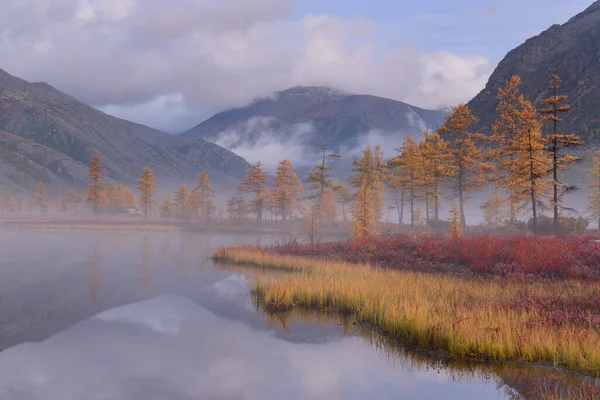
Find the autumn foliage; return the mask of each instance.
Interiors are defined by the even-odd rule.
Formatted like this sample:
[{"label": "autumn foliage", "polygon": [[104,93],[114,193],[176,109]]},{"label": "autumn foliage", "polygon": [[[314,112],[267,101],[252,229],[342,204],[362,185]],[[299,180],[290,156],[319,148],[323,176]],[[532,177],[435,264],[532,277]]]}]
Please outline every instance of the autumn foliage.
[{"label": "autumn foliage", "polygon": [[273,254],[304,256],[357,263],[368,263],[388,268],[490,275],[497,275],[516,278],[575,278],[600,279],[600,244],[590,237],[576,236],[565,238],[525,236],[513,237],[481,236],[450,239],[438,237],[416,237],[408,235],[387,237],[371,237],[348,241],[326,242],[311,244],[304,244],[293,241],[278,244],[262,249]]}]

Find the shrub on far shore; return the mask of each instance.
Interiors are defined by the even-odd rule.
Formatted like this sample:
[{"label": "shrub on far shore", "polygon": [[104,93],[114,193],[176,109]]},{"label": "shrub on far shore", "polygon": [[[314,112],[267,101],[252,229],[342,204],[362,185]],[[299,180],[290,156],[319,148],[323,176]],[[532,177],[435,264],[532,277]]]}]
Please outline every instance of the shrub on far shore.
[{"label": "shrub on far shore", "polygon": [[[589,219],[582,217],[574,217],[560,216],[558,230],[557,234],[563,235],[582,234],[586,231],[589,225]],[[555,234],[555,231],[553,218],[545,216],[539,216],[537,223],[538,233],[541,235],[551,235]],[[529,231],[533,231],[533,220],[529,219],[527,223],[527,227]]]},{"label": "shrub on far shore", "polygon": [[323,242],[305,245],[294,240],[262,248],[265,251],[275,254],[304,256],[357,263],[367,263],[387,268],[418,270],[433,272],[446,272],[497,275],[521,278],[533,277],[550,278],[573,278],[600,279],[600,245],[593,238],[584,236],[554,237],[518,236],[514,237],[480,236],[449,239],[438,237],[421,237],[406,235],[367,238],[351,241]]}]

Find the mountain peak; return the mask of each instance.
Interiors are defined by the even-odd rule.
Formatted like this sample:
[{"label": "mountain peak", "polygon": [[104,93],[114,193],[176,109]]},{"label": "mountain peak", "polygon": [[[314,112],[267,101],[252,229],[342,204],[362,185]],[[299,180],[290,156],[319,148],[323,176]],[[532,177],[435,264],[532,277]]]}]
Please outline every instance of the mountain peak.
[{"label": "mountain peak", "polygon": [[374,145],[370,141],[376,140],[382,145],[390,141],[389,149],[399,145],[398,141],[407,133],[419,133],[426,129],[435,130],[444,122],[445,112],[436,110],[426,110],[411,106],[401,102],[376,96],[347,94],[342,91],[324,86],[299,86],[277,93],[277,99],[260,99],[244,107],[217,114],[181,135],[189,142],[200,138],[208,140],[234,151],[243,152],[252,156],[274,148],[281,147],[272,157],[289,157],[294,163],[305,163],[313,156],[302,153],[303,149],[315,149],[319,144],[326,143],[332,151]]},{"label": "mountain peak", "polygon": [[310,97],[319,98],[334,97],[346,95],[346,93],[340,90],[325,86],[297,86],[289,89],[277,92],[277,97]]},{"label": "mountain peak", "polygon": [[568,96],[573,110],[565,115],[561,127],[564,132],[577,133],[586,139],[596,141],[600,136],[600,116],[597,111],[600,107],[600,16],[600,1],[597,1],[562,25],[554,25],[538,35],[528,39],[522,44],[508,53],[491,75],[485,88],[468,104],[479,121],[477,129],[488,133],[496,116],[495,109],[498,103],[497,96],[498,91],[512,75],[519,75],[521,79],[520,91],[537,106],[541,106],[542,100],[550,95],[548,85],[552,75],[558,75],[562,81],[560,92]]},{"label": "mountain peak", "polygon": [[586,9],[580,13],[571,18],[567,23],[567,24],[572,23],[575,21],[583,19],[583,18],[591,16],[592,14],[596,14],[595,16],[599,21],[600,19],[600,0],[596,1]]}]

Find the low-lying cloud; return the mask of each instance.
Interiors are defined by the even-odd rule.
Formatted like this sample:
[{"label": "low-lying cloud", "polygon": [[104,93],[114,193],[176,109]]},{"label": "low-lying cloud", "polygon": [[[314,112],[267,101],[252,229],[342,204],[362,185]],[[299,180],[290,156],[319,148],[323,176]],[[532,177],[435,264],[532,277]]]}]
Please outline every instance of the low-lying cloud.
[{"label": "low-lying cloud", "polygon": [[315,150],[307,143],[316,131],[312,123],[301,123],[289,125],[282,124],[276,118],[264,117],[255,117],[222,132],[211,141],[236,153],[252,163],[260,160],[270,172],[274,171],[279,161],[288,158],[295,167],[307,167],[312,165],[317,157]]},{"label": "low-lying cloud", "polygon": [[[261,116],[252,118],[228,128],[209,140],[240,155],[252,163],[260,161],[265,165],[265,169],[270,173],[274,172],[279,161],[286,158],[290,160],[296,169],[305,172],[320,161],[321,151],[316,143],[315,136],[319,135],[322,141],[326,141],[327,137],[317,130],[312,122],[290,124],[273,117],[267,117]],[[330,147],[328,151],[340,153],[341,158],[331,161],[333,175],[337,177],[347,176],[352,173],[352,161],[361,158],[365,148],[379,145],[383,151],[386,159],[394,157],[397,153],[408,133],[398,131],[392,132],[373,129],[367,132],[359,133],[349,138],[338,147]],[[427,128],[421,120],[417,120],[411,115],[407,114],[407,119],[413,118],[411,125],[415,125],[416,133]],[[419,135],[413,133],[414,139],[419,140]]]}]

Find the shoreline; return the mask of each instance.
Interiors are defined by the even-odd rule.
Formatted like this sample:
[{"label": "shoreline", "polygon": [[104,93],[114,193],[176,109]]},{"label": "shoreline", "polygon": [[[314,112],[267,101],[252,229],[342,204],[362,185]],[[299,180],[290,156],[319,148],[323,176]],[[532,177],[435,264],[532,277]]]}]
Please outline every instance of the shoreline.
[{"label": "shoreline", "polygon": [[[221,248],[214,251],[213,259],[220,262],[264,268],[270,268],[291,271],[290,277],[273,280],[258,278],[252,288],[253,295],[264,311],[271,313],[297,310],[333,312],[353,317],[358,324],[367,326],[378,334],[397,342],[406,347],[449,358],[481,363],[510,363],[548,368],[596,378],[600,377],[600,354],[591,354],[600,336],[591,326],[587,328],[576,325],[548,326],[535,319],[541,316],[529,311],[511,310],[507,302],[493,300],[496,295],[506,290],[519,294],[524,290],[544,292],[546,285],[504,282],[500,279],[479,279],[411,271],[387,271],[367,265],[354,265],[305,257],[266,254],[257,249]],[[439,290],[443,300],[423,297],[417,289],[414,293],[421,298],[412,306],[406,295],[398,292],[396,297],[385,292],[385,286],[365,290],[365,282],[357,283],[359,279],[364,281],[371,278],[376,284],[385,285],[385,279],[394,279],[397,285],[404,283],[428,286],[424,291]],[[561,338],[571,328],[585,333],[585,338],[572,335]],[[458,294],[442,290],[441,284],[452,285],[459,289]],[[447,314],[429,318],[429,314],[439,307]],[[557,290],[563,290],[570,282],[553,283]],[[459,303],[471,299],[476,306],[464,307]],[[457,304],[451,307],[445,304],[449,299]],[[591,283],[589,290],[597,290],[597,285]],[[573,289],[573,295],[586,292]],[[480,321],[487,317],[489,326]],[[398,302],[397,306],[388,306],[392,301]],[[515,330],[520,331],[521,336],[513,334]],[[593,341],[587,335],[594,336]]]},{"label": "shoreline", "polygon": [[44,219],[40,218],[17,218],[13,219],[0,219],[0,228],[11,229],[69,230],[115,230],[139,232],[149,231],[182,232],[199,232],[249,233],[280,234],[285,237],[294,234],[286,226],[264,225],[241,224],[217,223],[210,224],[202,223],[151,220],[147,222],[137,220],[99,219],[88,218],[76,219],[67,218],[63,219],[53,218]]}]

